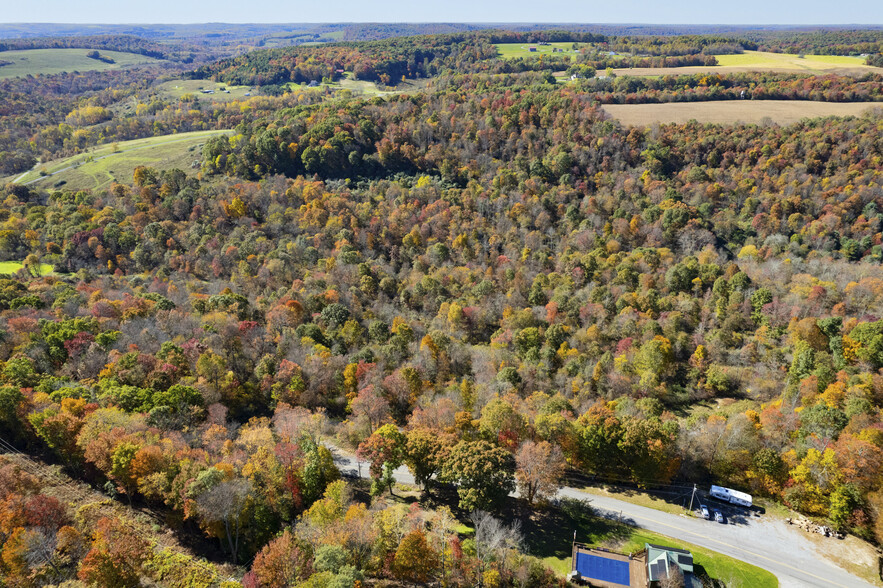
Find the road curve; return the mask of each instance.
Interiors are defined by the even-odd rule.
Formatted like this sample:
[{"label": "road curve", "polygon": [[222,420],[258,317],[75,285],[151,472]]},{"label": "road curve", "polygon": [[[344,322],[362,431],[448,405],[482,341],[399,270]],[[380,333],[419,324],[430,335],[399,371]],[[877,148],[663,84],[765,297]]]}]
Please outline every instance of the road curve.
[{"label": "road curve", "polygon": [[[559,490],[557,497],[587,500],[602,516],[621,518],[639,527],[724,554],[770,571],[778,578],[782,588],[814,587],[869,588],[874,586],[827,561],[802,531],[772,517],[731,517],[726,525],[682,515],[676,515],[633,504],[611,497],[589,493],[575,488],[565,487]],[[369,478],[368,463],[359,460],[351,453],[327,443],[334,456],[335,462],[345,475]],[[406,484],[415,484],[414,478],[404,466],[394,471],[396,481]]]},{"label": "road curve", "polygon": [[557,496],[590,500],[593,507],[606,516],[615,517],[621,516],[638,526],[680,540],[694,544],[755,565],[776,574],[782,588],[803,587],[834,587],[849,588],[868,587],[872,585],[827,561],[802,531],[772,517],[745,517],[726,525],[684,515],[676,515],[636,505],[606,496],[592,494],[572,488],[562,488]]}]

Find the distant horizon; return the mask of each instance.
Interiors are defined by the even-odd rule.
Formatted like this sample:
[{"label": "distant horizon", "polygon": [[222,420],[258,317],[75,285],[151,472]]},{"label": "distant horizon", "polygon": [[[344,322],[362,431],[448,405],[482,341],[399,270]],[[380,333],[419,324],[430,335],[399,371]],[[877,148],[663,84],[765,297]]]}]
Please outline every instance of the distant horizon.
[{"label": "distant horizon", "polygon": [[254,0],[244,3],[227,0],[154,0],[147,10],[139,4],[120,3],[115,0],[31,0],[4,7],[2,24],[161,24],[189,25],[217,23],[232,24],[274,24],[291,23],[314,24],[341,23],[355,24],[442,23],[529,23],[534,24],[559,23],[737,26],[876,26],[860,24],[872,21],[883,24],[883,2],[872,5],[864,0],[845,0],[835,3],[819,0],[785,0],[775,3],[758,0],[747,0],[738,4],[714,4],[692,0],[668,4],[643,0],[621,0],[617,2],[588,2],[576,4],[562,0],[547,0],[542,3],[525,0],[450,0],[444,3],[414,3],[392,0],[370,3],[353,0],[330,0],[324,3],[270,0]]},{"label": "distant horizon", "polygon": [[0,20],[0,25],[12,26],[17,25],[100,26],[181,26],[204,25],[249,25],[272,26],[299,25],[368,25],[372,24],[393,25],[420,25],[424,24],[475,25],[499,26],[504,25],[531,26],[553,25],[576,26],[624,26],[647,27],[661,26],[759,28],[771,27],[776,28],[826,28],[830,29],[853,28],[858,29],[883,28],[883,21],[876,23],[792,23],[776,22],[754,23],[706,22],[658,22],[604,21],[562,21],[558,20],[544,21],[480,21],[458,20],[388,20],[330,21],[323,20],[313,21],[232,21],[169,21],[165,22],[113,21],[8,21]]},{"label": "distant horizon", "polygon": [[643,28],[665,27],[690,29],[759,30],[765,29],[786,30],[866,30],[883,29],[883,20],[879,23],[840,23],[836,24],[804,23],[740,23],[708,22],[702,23],[672,22],[618,22],[506,21],[404,21],[242,21],[147,22],[125,21],[114,22],[36,21],[18,21],[12,22],[0,21],[0,28],[23,27],[132,27],[150,28],[155,27],[195,27],[231,26],[281,27],[296,26],[314,26],[397,25],[408,26],[431,25],[449,26],[462,25],[474,27],[502,28],[509,27],[534,27],[538,28],[553,27],[581,27],[618,28],[622,27]]}]

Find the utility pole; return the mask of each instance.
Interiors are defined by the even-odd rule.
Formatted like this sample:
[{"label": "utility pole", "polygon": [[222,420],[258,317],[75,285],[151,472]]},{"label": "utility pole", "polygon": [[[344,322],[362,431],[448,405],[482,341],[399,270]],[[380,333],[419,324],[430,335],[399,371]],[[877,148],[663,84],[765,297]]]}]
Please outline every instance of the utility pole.
[{"label": "utility pole", "polygon": [[572,562],[571,571],[576,570],[576,548],[575,546],[576,542],[577,530],[575,529],[573,534],[572,553]]},{"label": "utility pole", "polygon": [[696,485],[694,482],[693,489],[691,496],[689,511],[692,512],[692,507],[693,501],[696,491]]}]

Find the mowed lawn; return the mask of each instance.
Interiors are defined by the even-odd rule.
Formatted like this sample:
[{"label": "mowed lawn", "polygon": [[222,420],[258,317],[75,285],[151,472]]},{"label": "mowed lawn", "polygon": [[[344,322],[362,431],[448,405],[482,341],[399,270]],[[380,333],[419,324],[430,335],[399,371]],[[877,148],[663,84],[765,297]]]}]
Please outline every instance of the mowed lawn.
[{"label": "mowed lawn", "polygon": [[[573,60],[580,51],[573,49],[574,42],[557,42],[546,45],[540,45],[536,43],[504,43],[496,44],[499,56],[505,59],[510,59],[520,57],[529,57],[541,55],[558,56],[570,56]],[[563,51],[564,52],[553,52],[553,47]],[[536,51],[532,52],[528,48],[535,47]],[[577,43],[578,48],[586,45]]]},{"label": "mowed lawn", "polygon": [[114,64],[86,57],[90,49],[65,49],[38,49],[20,50],[0,52],[0,61],[11,62],[11,64],[0,66],[0,78],[5,78],[29,75],[50,74],[77,71],[101,71],[155,63],[161,63],[161,61],[153,58],[131,53],[103,50],[99,51],[100,55],[114,60]]},{"label": "mowed lawn", "polygon": [[56,187],[75,190],[107,188],[115,181],[130,183],[136,166],[144,165],[160,170],[178,168],[186,172],[193,172],[192,164],[201,160],[201,148],[210,137],[230,131],[199,131],[136,140],[98,146],[86,153],[40,165],[26,174],[17,178],[17,183],[30,184],[44,188]]},{"label": "mowed lawn", "polygon": [[701,123],[732,124],[737,122],[752,123],[762,123],[766,119],[781,125],[792,124],[806,118],[813,118],[831,116],[860,116],[874,108],[883,108],[883,103],[841,103],[810,101],[763,100],[733,100],[727,101],[693,102],[650,104],[604,105],[604,110],[625,125],[645,126],[657,123],[684,123],[694,120]]}]

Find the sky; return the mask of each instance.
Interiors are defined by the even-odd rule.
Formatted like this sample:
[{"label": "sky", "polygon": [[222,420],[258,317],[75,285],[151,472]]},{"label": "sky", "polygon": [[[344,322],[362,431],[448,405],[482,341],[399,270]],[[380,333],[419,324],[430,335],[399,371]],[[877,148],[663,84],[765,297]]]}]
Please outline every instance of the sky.
[{"label": "sky", "polygon": [[724,2],[709,0],[460,0],[309,0],[150,0],[146,1],[118,0],[0,0],[0,22],[109,23],[189,23],[220,22],[243,23],[388,22],[510,22],[533,23],[559,22],[576,23],[707,24],[811,24],[820,25],[853,24],[858,25],[883,24],[883,0],[739,0]]}]

